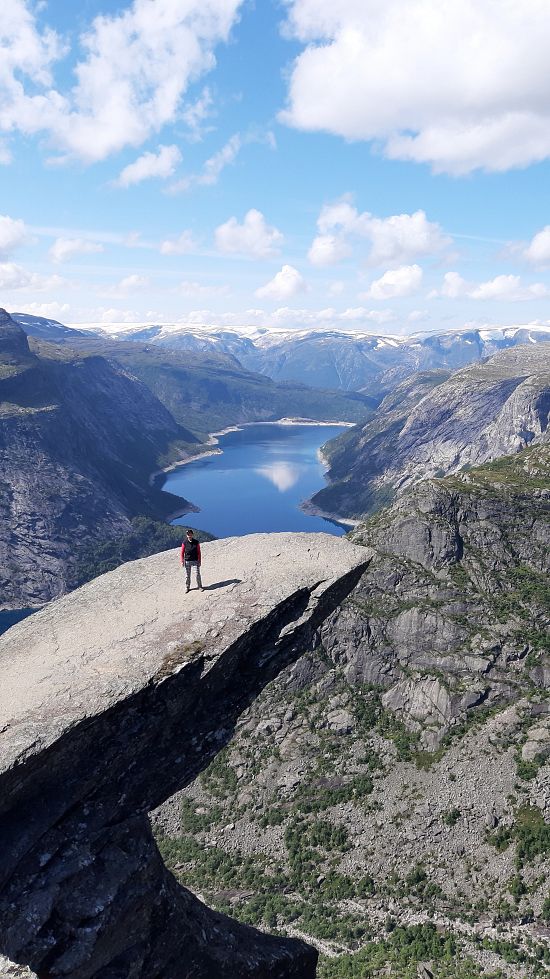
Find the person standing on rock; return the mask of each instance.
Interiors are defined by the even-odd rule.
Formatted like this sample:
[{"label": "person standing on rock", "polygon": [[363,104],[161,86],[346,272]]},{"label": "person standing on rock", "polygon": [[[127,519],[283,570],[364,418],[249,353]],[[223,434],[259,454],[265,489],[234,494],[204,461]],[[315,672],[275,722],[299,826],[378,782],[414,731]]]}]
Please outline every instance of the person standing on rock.
[{"label": "person standing on rock", "polygon": [[186,576],[186,593],[190,591],[191,575],[191,569],[195,570],[198,590],[203,590],[200,568],[201,566],[201,551],[199,541],[195,538],[191,529],[187,529],[186,538],[182,543],[180,561],[185,570]]}]

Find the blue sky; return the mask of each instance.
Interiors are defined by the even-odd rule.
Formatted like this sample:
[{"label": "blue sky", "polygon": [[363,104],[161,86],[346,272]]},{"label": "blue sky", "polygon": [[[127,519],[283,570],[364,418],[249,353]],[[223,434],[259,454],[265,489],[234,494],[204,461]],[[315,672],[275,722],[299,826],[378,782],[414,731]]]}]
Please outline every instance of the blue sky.
[{"label": "blue sky", "polygon": [[51,316],[65,322],[164,322],[296,328],[326,326],[392,333],[454,328],[469,324],[550,323],[550,66],[547,55],[550,13],[546,0],[402,0],[289,0],[134,0],[81,2],[4,0],[0,36],[0,303],[10,309]]}]

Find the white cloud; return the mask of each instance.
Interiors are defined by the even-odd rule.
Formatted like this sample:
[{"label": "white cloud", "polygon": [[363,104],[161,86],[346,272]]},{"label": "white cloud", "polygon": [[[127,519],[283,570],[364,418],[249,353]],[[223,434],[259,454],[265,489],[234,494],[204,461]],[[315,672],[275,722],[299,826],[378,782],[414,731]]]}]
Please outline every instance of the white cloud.
[{"label": "white cloud", "polygon": [[222,148],[205,161],[201,172],[186,176],[172,184],[169,188],[170,193],[176,193],[189,190],[196,186],[211,186],[217,183],[223,170],[228,166],[234,163],[242,147],[243,143],[240,134],[236,133],[226,142]]},{"label": "white cloud", "polygon": [[338,236],[331,234],[323,234],[316,237],[313,241],[308,253],[308,258],[312,265],[321,267],[333,265],[348,257],[352,252],[350,245],[342,236]]},{"label": "white cloud", "polygon": [[196,178],[198,184],[211,185],[216,184],[223,169],[234,162],[242,146],[242,141],[239,134],[234,134],[219,151],[209,158],[204,164],[203,173]]},{"label": "white cloud", "polygon": [[225,254],[239,254],[255,258],[264,258],[276,254],[283,239],[282,233],[276,228],[267,224],[264,215],[256,209],[250,209],[246,214],[242,224],[233,216],[226,222],[218,227],[215,232],[215,241],[217,250]]},{"label": "white cloud", "polygon": [[228,295],[230,291],[228,286],[221,286],[207,285],[192,281],[182,281],[177,289],[178,293],[186,297],[217,295]]},{"label": "white cloud", "polygon": [[363,307],[357,307],[353,308],[349,308],[336,315],[336,319],[343,321],[367,321],[379,324],[387,323],[395,319],[394,313],[388,309],[380,310],[369,310]]},{"label": "white cloud", "polygon": [[386,271],[380,278],[372,282],[369,288],[365,293],[361,294],[361,298],[366,298],[378,300],[385,300],[410,296],[417,292],[422,282],[423,274],[422,269],[417,265],[403,266]]},{"label": "white cloud", "polygon": [[161,242],[159,249],[162,255],[177,255],[188,254],[196,249],[196,244],[192,234],[189,230],[185,230],[178,237],[166,239]]},{"label": "white cloud", "polygon": [[38,302],[20,303],[18,311],[32,315],[43,317],[47,319],[55,319],[64,322],[64,318],[70,313],[71,309],[70,305],[66,303],[53,302],[42,303]]},{"label": "white cloud", "polygon": [[492,300],[523,301],[538,298],[542,298],[550,295],[550,291],[547,286],[541,283],[534,283],[527,285],[522,285],[519,275],[499,275],[491,280],[481,283],[471,290],[469,294],[473,299]]},{"label": "white cloud", "polygon": [[523,250],[523,256],[531,263],[537,266],[545,266],[550,265],[550,225],[547,225],[535,235],[527,247]]},{"label": "white cloud", "polygon": [[320,309],[307,309],[282,306],[270,314],[261,309],[247,310],[246,315],[248,322],[256,323],[263,326],[273,326],[281,328],[293,328],[298,326],[312,328],[316,327],[350,329],[350,323],[360,327],[363,323],[375,323],[379,325],[393,321],[396,317],[390,309],[372,310],[362,307],[349,308],[339,311],[332,307]]},{"label": "white cloud", "polygon": [[459,273],[452,271],[444,275],[443,285],[440,292],[431,293],[429,297],[440,295],[450,298],[458,298],[468,294],[469,285]]},{"label": "white cloud", "polygon": [[109,295],[116,297],[123,297],[140,291],[146,288],[150,285],[150,281],[149,277],[134,273],[124,277],[115,285],[113,289],[109,290]]},{"label": "white cloud", "polygon": [[455,272],[449,272],[445,274],[441,289],[430,293],[429,298],[440,296],[453,299],[460,298],[467,298],[479,300],[526,301],[550,296],[550,289],[544,283],[532,283],[524,285],[518,275],[500,275],[481,283],[471,283]]},{"label": "white cloud", "polygon": [[142,322],[144,318],[141,314],[133,310],[122,310],[115,308],[107,308],[102,307],[93,311],[94,315],[90,317],[90,321],[95,322],[100,322],[104,324],[115,323],[127,323],[129,324]]},{"label": "white cloud", "polygon": [[199,141],[203,134],[205,121],[211,113],[213,102],[212,95],[210,89],[206,86],[203,90],[200,97],[193,103],[188,106],[181,114],[189,130],[188,138],[192,141]]},{"label": "white cloud", "polygon": [[428,220],[424,211],[419,210],[411,214],[401,214],[383,218],[376,217],[368,212],[360,213],[352,204],[349,198],[345,197],[334,203],[322,207],[317,223],[319,234],[314,240],[308,254],[309,259],[314,265],[323,266],[334,264],[351,254],[350,238],[363,239],[370,241],[370,250],[366,260],[373,265],[405,262],[415,258],[439,253],[451,243],[451,239],[444,234],[439,224]]},{"label": "white cloud", "polygon": [[6,141],[0,139],[0,165],[9,165],[13,160],[13,155],[9,146]]},{"label": "white cloud", "polygon": [[0,215],[0,258],[8,257],[17,248],[25,243],[29,237],[28,231],[23,221],[19,219],[14,219],[6,215]]},{"label": "white cloud", "polygon": [[252,130],[243,135],[236,133],[232,135],[222,147],[205,161],[200,172],[188,175],[175,182],[168,188],[170,193],[177,193],[181,191],[187,191],[197,186],[211,186],[217,184],[222,173],[225,168],[235,163],[243,147],[253,143],[260,143],[268,146],[272,149],[276,148],[275,138],[273,132],[257,132]]},{"label": "white cloud", "polygon": [[297,269],[289,265],[283,265],[280,271],[265,285],[256,290],[255,295],[261,298],[280,300],[286,300],[302,292],[306,291],[307,286],[303,278]]},{"label": "white cloud", "polygon": [[151,152],[146,152],[133,162],[124,168],[115,182],[116,185],[125,188],[140,183],[145,180],[153,178],[166,179],[172,175],[182,158],[179,148],[174,145],[160,145],[157,153]]},{"label": "white cloud", "polygon": [[352,140],[361,139],[380,142],[387,157],[430,163],[435,171],[463,174],[479,168],[495,171],[524,166],[550,157],[550,63],[547,56],[548,8],[544,0],[508,0],[503,4],[488,0],[387,0],[382,4],[366,0],[289,0],[288,32],[306,46],[295,61],[289,82],[288,105],[280,118],[291,126],[310,131],[328,131]]},{"label": "white cloud", "polygon": [[104,252],[104,248],[102,244],[85,239],[60,237],[56,239],[49,251],[49,255],[52,261],[58,264],[71,260],[75,255],[82,254],[91,254]]},{"label": "white cloud", "polygon": [[0,71],[0,128],[6,131],[18,130],[26,134],[48,133],[55,148],[65,155],[75,156],[88,163],[102,160],[128,146],[139,146],[154,133],[177,118],[183,96],[189,84],[215,65],[214,50],[216,45],[227,40],[237,17],[242,0],[186,0],[185,4],[172,0],[135,0],[120,13],[98,15],[79,40],[82,54],[75,68],[76,85],[65,93],[54,88],[51,68],[64,51],[59,37],[51,30],[40,31],[29,5],[23,0],[8,0],[3,6],[0,33],[2,64]]},{"label": "white cloud", "polygon": [[430,319],[429,314],[427,310],[420,310],[416,309],[418,310],[413,310],[408,314],[407,319],[410,322],[415,322],[424,321]]},{"label": "white cloud", "polygon": [[66,285],[66,281],[57,275],[51,276],[43,276],[37,273],[31,272],[12,262],[0,263],[0,289],[4,289],[8,291],[26,288],[30,288],[37,291],[46,291]]},{"label": "white cloud", "polygon": [[258,467],[254,471],[268,480],[281,492],[285,492],[294,486],[298,480],[302,471],[302,467],[290,462],[281,460],[267,465],[263,467]]}]

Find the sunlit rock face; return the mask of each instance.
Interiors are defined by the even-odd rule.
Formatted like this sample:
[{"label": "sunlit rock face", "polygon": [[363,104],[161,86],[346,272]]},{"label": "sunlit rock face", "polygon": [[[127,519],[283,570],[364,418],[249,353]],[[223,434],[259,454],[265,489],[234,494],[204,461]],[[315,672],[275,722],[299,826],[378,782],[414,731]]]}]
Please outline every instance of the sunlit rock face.
[{"label": "sunlit rock face", "polygon": [[204,544],[203,590],[185,594],[177,550],[122,566],[56,602],[8,631],[0,640],[1,741],[0,778],[0,951],[16,966],[29,966],[38,976],[77,979],[289,979],[315,976],[316,952],[303,943],[262,934],[208,909],[167,872],[154,842],[147,813],[193,779],[231,737],[237,719],[270,680],[317,642],[317,633],[327,617],[352,590],[369,562],[369,550],[325,534],[264,534]]}]

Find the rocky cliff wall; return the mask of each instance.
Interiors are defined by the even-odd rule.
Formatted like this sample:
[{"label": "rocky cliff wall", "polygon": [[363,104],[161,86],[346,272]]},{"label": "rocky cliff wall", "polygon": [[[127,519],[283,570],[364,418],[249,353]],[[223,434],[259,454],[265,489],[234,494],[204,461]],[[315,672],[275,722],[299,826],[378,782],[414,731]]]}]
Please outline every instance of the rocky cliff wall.
[{"label": "rocky cliff wall", "polygon": [[548,422],[550,407],[550,344],[514,348],[456,372],[445,380],[443,371],[420,376],[421,385],[408,380],[384,400],[372,421],[329,443],[330,462],[329,485],[313,497],[313,502],[324,510],[354,517],[372,513],[421,480],[459,472],[548,439]]},{"label": "rocky cliff wall", "polygon": [[182,428],[142,382],[102,357],[64,353],[53,345],[42,345],[40,357],[31,352],[24,332],[0,309],[0,608],[34,607],[63,593],[71,579],[80,544],[119,536],[130,529],[130,518],[136,514],[161,515],[183,503],[181,499],[162,493],[149,485],[150,473],[187,441],[197,440]]},{"label": "rocky cliff wall", "polygon": [[270,937],[211,911],[167,872],[153,839],[147,813],[195,777],[231,737],[237,718],[272,678],[314,644],[321,624],[354,587],[369,561],[369,550],[323,534],[279,534],[217,541],[204,545],[204,591],[185,595],[176,550],[125,565],[68,595],[10,630],[0,639],[1,743],[0,786],[0,951],[17,964],[30,966],[40,979],[236,979],[307,979],[315,974],[316,953],[302,942]]}]

